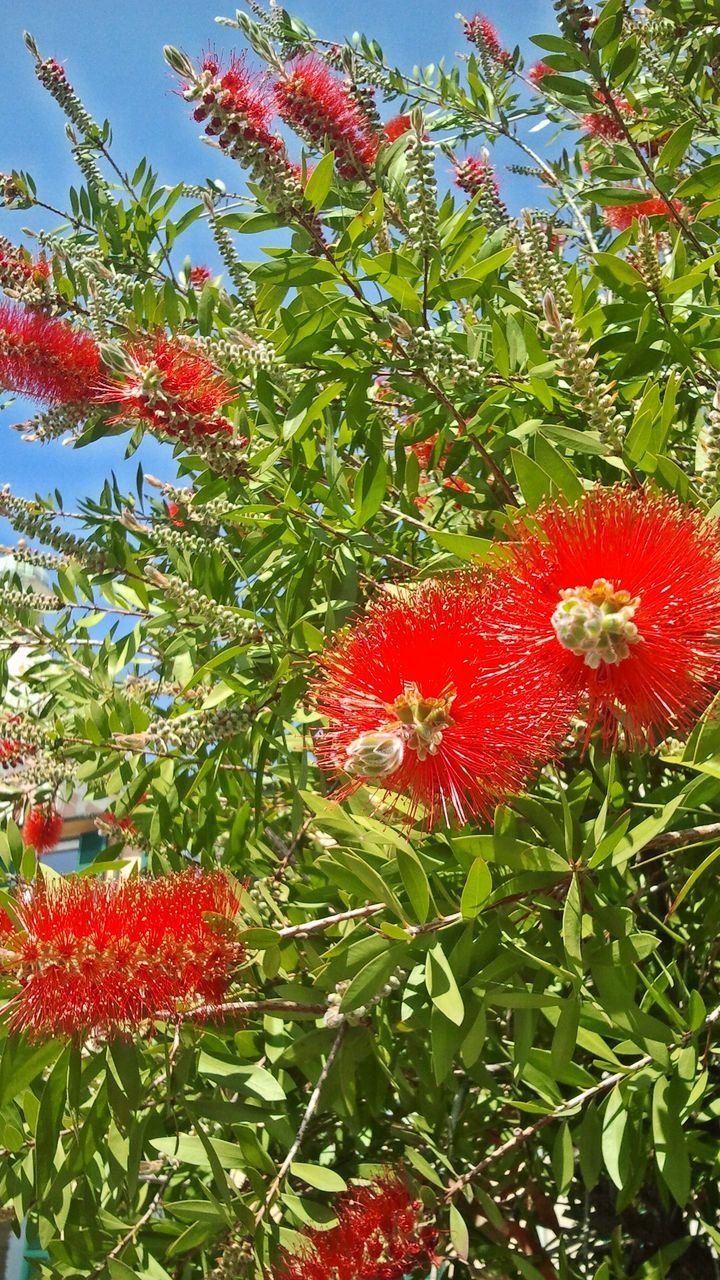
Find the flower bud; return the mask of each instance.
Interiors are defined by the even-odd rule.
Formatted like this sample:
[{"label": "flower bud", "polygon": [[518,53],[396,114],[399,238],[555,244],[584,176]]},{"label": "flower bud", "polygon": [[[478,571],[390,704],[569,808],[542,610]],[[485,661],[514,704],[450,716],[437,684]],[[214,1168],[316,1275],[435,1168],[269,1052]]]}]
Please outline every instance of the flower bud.
[{"label": "flower bud", "polygon": [[351,743],[347,751],[345,766],[346,771],[355,776],[379,779],[388,777],[400,767],[404,759],[405,749],[404,738],[395,730],[384,731],[363,733]]}]

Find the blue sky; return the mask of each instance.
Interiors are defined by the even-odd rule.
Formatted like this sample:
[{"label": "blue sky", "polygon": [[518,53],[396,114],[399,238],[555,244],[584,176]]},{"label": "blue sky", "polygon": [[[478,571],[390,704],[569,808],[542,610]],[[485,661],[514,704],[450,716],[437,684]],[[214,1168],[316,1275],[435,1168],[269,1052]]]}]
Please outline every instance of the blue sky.
[{"label": "blue sky", "polygon": [[[178,45],[192,56],[213,41],[221,51],[237,45],[233,31],[214,24],[216,13],[233,15],[236,6],[217,0],[13,0],[0,8],[0,81],[3,85],[7,125],[0,139],[0,170],[23,169],[32,172],[42,197],[63,208],[67,189],[78,178],[64,136],[64,116],[36,80],[22,40],[23,28],[32,31],[43,55],[56,58],[96,119],[110,118],[113,126],[113,151],[120,165],[131,169],[146,154],[167,184],[218,176],[238,190],[239,167],[202,144],[162,57],[163,43]],[[407,69],[467,49],[455,16],[459,0],[300,0],[287,6],[324,37],[342,39],[358,27],[379,40],[389,60]],[[27,496],[59,487],[68,502],[97,492],[111,467],[131,486],[138,458],[123,464],[123,438],[114,438],[77,452],[53,443],[43,447],[24,444],[6,424],[23,419],[33,407],[16,403],[0,413],[0,485],[9,482],[16,492]],[[483,0],[481,11],[496,24],[504,45],[519,44],[531,59],[539,55],[527,39],[531,33],[554,30],[551,0]],[[48,225],[49,214],[0,212],[0,233],[19,243],[23,228]],[[187,253],[219,270],[217,259],[198,231],[179,242],[178,261]],[[144,444],[140,455],[146,468],[170,479],[171,467],[153,441]],[[509,177],[502,184],[511,205],[523,202],[518,182]],[[476,6],[466,5],[468,17]]]}]

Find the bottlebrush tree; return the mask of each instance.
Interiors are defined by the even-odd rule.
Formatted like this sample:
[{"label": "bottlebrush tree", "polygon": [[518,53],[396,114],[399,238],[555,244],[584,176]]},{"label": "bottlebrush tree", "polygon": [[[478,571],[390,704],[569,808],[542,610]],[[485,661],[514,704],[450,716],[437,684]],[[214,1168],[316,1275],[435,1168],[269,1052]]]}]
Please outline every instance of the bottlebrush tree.
[{"label": "bottlebrush tree", "polygon": [[[403,1276],[626,1280],[720,1275],[718,1136],[720,694],[720,7],[713,3],[555,0],[557,27],[521,52],[480,13],[461,18],[456,63],[405,75],[370,37],[333,45],[284,10],[253,3],[220,25],[217,52],[166,50],[191,149],[199,138],[237,164],[237,197],[218,181],[169,189],[145,160],[126,174],[70,81],[83,78],[27,41],[37,76],[64,113],[80,176],[63,215],[28,172],[2,176],[0,380],[6,392],[34,398],[38,412],[19,426],[45,475],[62,438],[80,452],[109,435],[132,453],[146,432],[165,444],[163,471],[122,492],[115,477],[72,514],[57,494],[0,492],[0,510],[16,531],[15,573],[0,583],[2,716],[0,1198],[26,1230],[38,1275],[124,1279],[400,1280]],[[74,792],[95,812],[106,846],[80,875],[58,878],[45,860]],[[46,207],[49,226],[31,252],[11,217]],[[182,241],[189,227],[206,230],[208,264],[191,262]],[[507,186],[507,168],[523,176],[526,209]]]}]

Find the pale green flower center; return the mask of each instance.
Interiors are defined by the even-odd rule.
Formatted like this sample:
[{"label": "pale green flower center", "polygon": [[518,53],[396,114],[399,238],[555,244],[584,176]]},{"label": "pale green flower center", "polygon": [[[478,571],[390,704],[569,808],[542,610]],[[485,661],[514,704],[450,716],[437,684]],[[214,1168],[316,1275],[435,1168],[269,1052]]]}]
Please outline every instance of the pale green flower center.
[{"label": "pale green flower center", "polygon": [[640,602],[639,597],[632,598],[628,591],[615,589],[614,584],[600,577],[589,587],[568,588],[560,592],[561,599],[552,616],[551,622],[559,643],[565,648],[584,659],[584,664],[596,670],[603,662],[615,666],[630,655],[630,647],[642,639],[637,626],[633,620]]}]

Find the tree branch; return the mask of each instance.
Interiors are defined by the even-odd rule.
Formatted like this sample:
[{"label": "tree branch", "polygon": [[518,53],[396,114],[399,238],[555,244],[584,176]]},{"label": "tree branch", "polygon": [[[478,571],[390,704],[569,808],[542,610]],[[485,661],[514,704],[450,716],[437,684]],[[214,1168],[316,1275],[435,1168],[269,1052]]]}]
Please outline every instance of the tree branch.
[{"label": "tree branch", "polygon": [[[516,1130],[512,1137],[493,1149],[469,1171],[449,1184],[446,1194],[446,1200],[451,1201],[457,1193],[488,1168],[521,1146],[544,1128],[584,1106],[588,1101],[607,1092],[630,1076],[650,1065],[653,1061],[652,1055],[644,1055],[632,1063],[561,1103],[553,1110],[524,1128]],[[710,1029],[720,1018],[720,1005],[709,1014],[700,1030]],[[670,1049],[684,1046],[696,1032],[687,1032],[676,1045],[670,1045]]]},{"label": "tree branch", "polygon": [[343,1022],[339,1028],[328,1055],[309,1100],[296,1136],[255,1218],[256,1227],[261,1222],[276,1196],[283,1181],[299,1149],[319,1103],[323,1088],[344,1040],[347,1030],[347,1023]]}]

